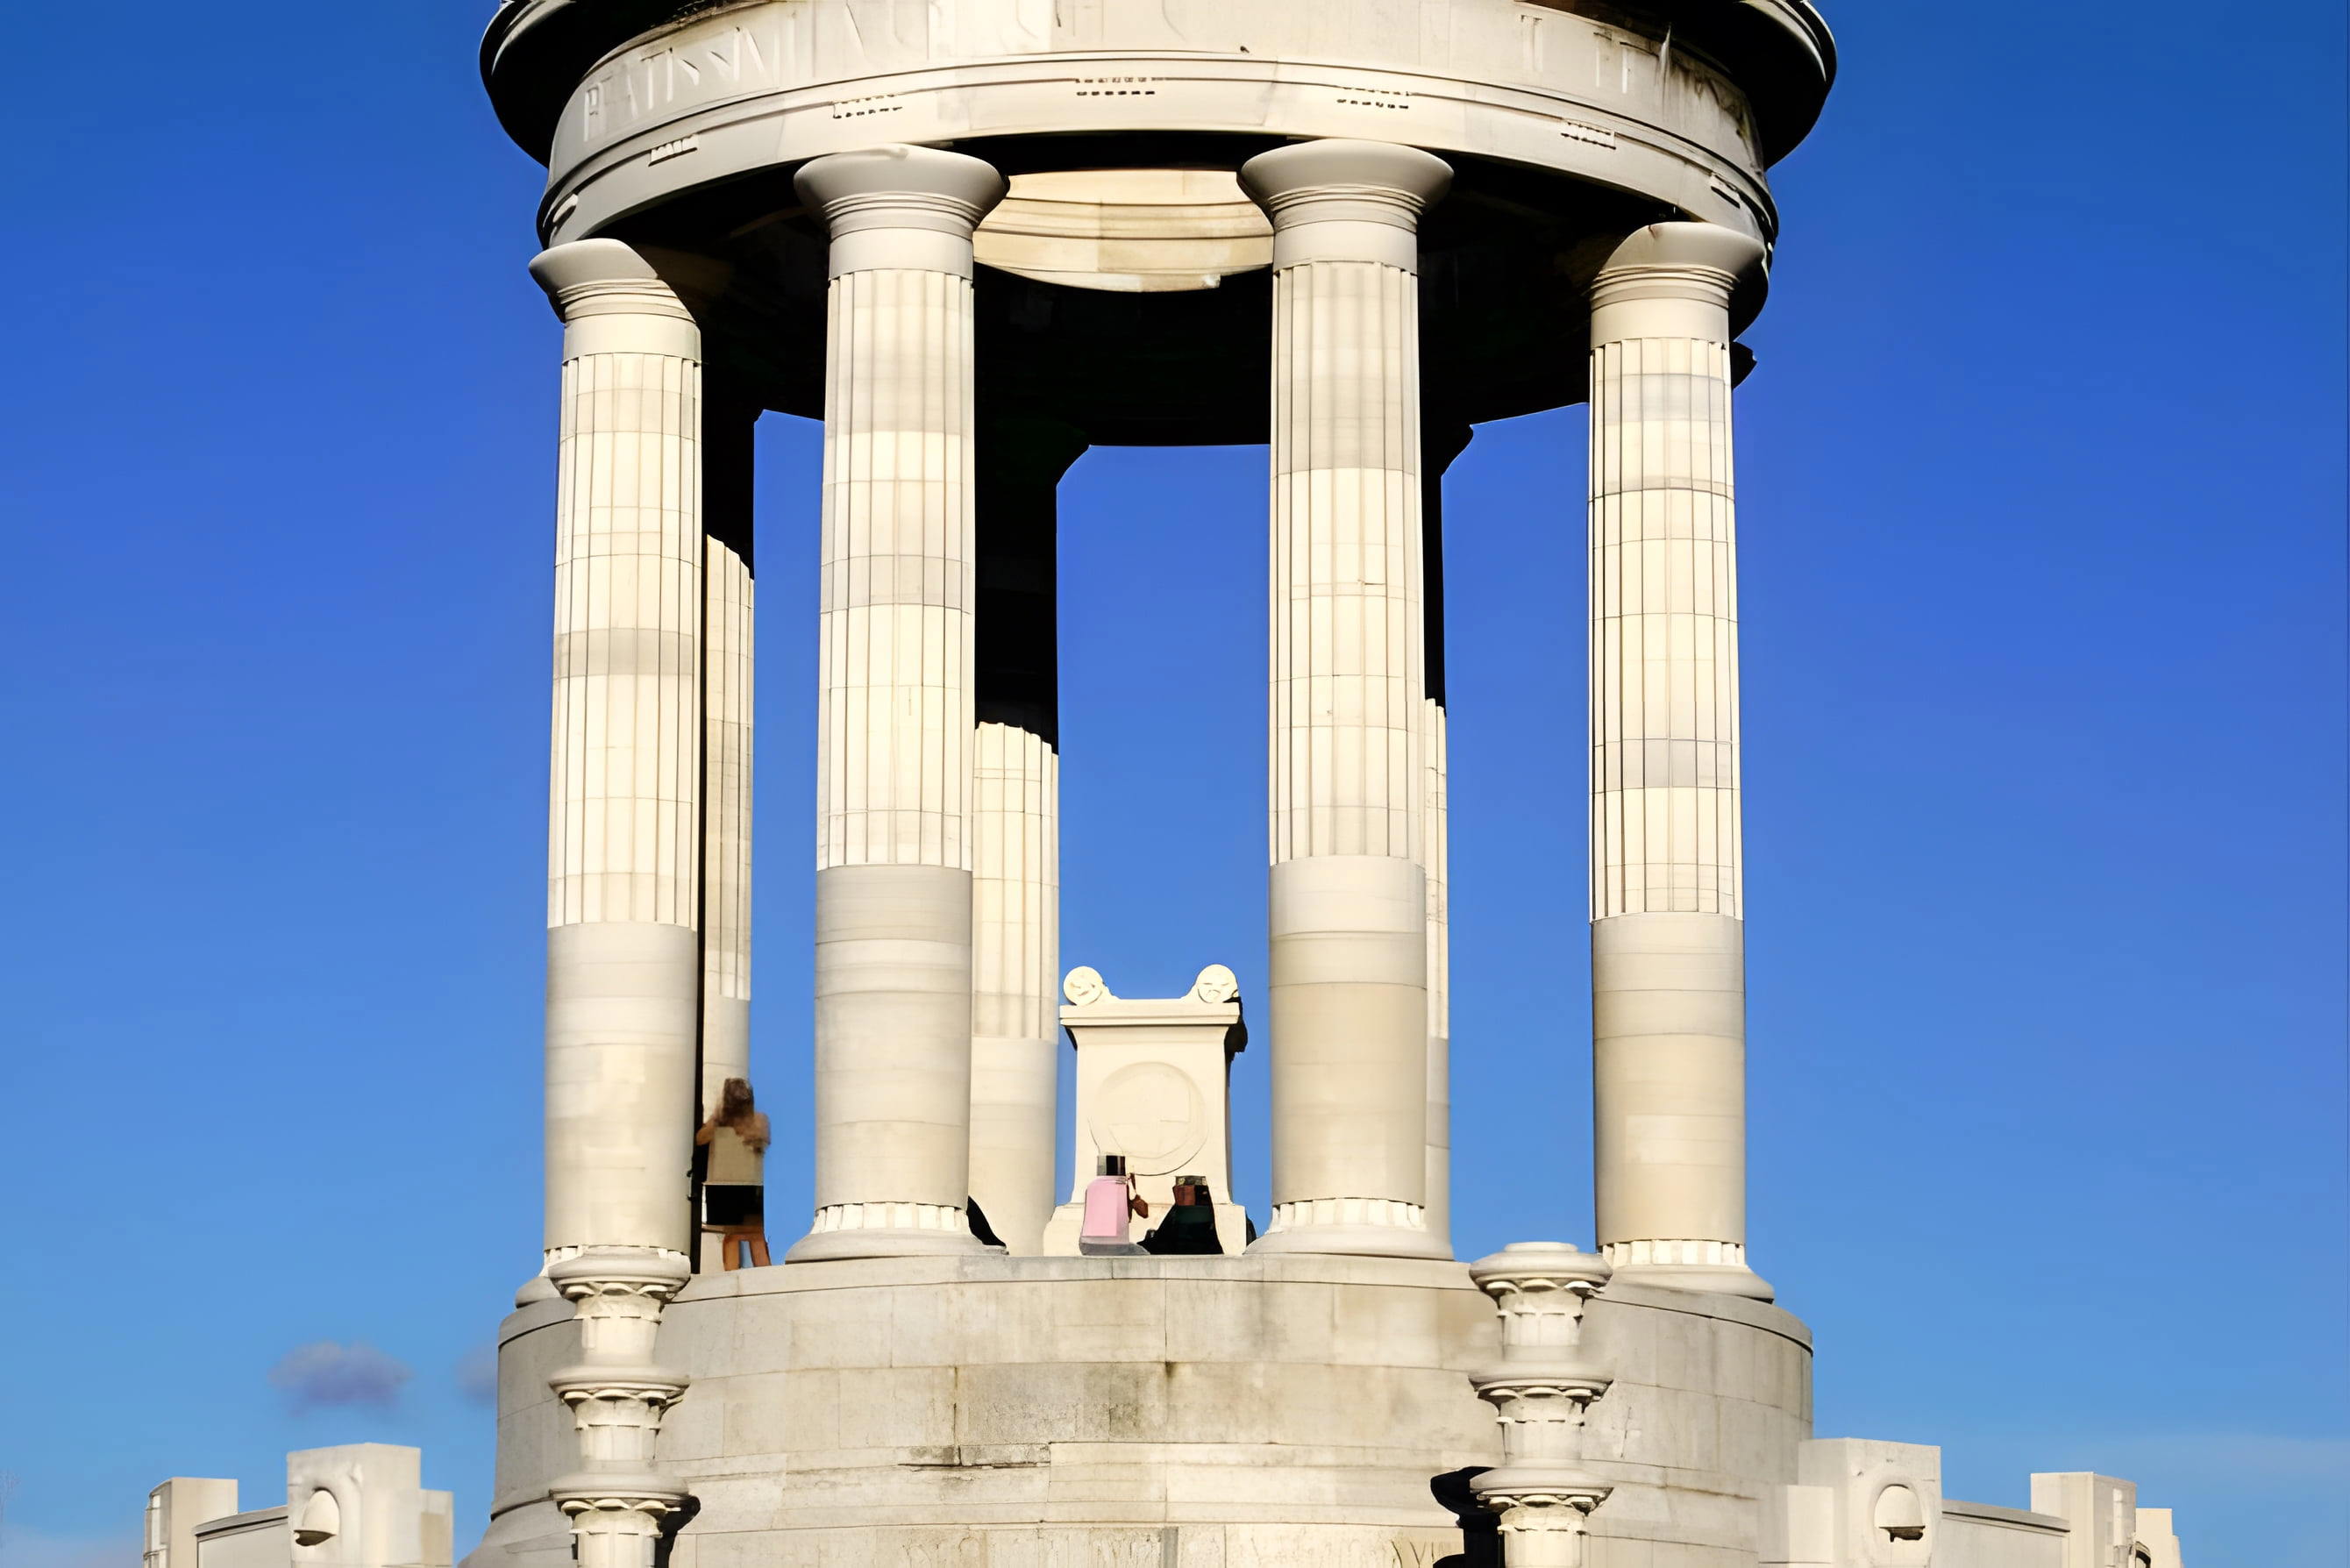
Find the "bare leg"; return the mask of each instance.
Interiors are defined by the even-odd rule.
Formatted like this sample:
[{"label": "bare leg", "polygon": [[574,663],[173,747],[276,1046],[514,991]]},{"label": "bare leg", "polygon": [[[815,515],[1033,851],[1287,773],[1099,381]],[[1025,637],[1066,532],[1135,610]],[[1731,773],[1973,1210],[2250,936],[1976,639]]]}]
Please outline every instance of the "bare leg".
[{"label": "bare leg", "polygon": [[767,1242],[763,1229],[747,1232],[743,1240],[747,1242],[752,1267],[771,1267]]}]

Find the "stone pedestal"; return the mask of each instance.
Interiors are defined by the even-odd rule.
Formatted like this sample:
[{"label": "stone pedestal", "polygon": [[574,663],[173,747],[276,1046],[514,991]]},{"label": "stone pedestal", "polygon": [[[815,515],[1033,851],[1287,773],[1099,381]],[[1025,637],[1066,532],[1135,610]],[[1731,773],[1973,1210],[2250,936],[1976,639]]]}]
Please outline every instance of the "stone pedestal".
[{"label": "stone pedestal", "polygon": [[1127,999],[1114,996],[1094,970],[1074,970],[1064,987],[1069,1003],[1059,1014],[1076,1053],[1071,1199],[1056,1210],[1044,1234],[1043,1252],[1062,1256],[1078,1255],[1085,1193],[1103,1155],[1123,1155],[1139,1195],[1150,1206],[1150,1216],[1132,1222],[1138,1241],[1172,1208],[1174,1178],[1190,1173],[1207,1180],[1213,1195],[1218,1235],[1226,1254],[1238,1255],[1247,1244],[1245,1210],[1231,1198],[1229,1081],[1232,1058],[1247,1044],[1236,981],[1230,970],[1217,964],[1201,971],[1190,993],[1175,999]]}]

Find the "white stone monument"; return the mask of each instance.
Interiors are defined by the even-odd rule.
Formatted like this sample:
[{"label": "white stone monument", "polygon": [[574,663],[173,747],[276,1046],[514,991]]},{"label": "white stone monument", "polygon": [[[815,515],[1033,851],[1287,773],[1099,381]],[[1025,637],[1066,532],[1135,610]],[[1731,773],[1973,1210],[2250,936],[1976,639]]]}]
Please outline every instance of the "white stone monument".
[{"label": "white stone monument", "polygon": [[1231,1062],[1246,1045],[1237,980],[1222,964],[1202,969],[1185,996],[1173,999],[1130,999],[1116,997],[1090,967],[1073,970],[1064,984],[1067,1002],[1059,1016],[1076,1054],[1071,1193],[1045,1230],[1041,1251],[1049,1255],[1077,1256],[1085,1189],[1104,1155],[1119,1155],[1151,1215],[1135,1226],[1138,1236],[1172,1208],[1177,1177],[1203,1179],[1212,1193],[1218,1237],[1227,1255],[1243,1251],[1248,1242],[1246,1212],[1231,1199],[1229,1086]]},{"label": "white stone monument", "polygon": [[[1747,1568],[1761,1563],[2069,1568],[2136,1534],[2134,1507],[2068,1481],[2026,1511],[1942,1499],[1936,1449],[1813,1440],[1809,1339],[1747,1257],[1742,843],[1732,405],[1780,225],[1766,171],[1811,130],[1836,68],[1825,23],[1802,0],[506,0],[481,55],[502,123],[548,171],[532,270],[562,319],[547,989],[546,1221],[540,1266],[503,1329],[498,1494],[473,1568],[1412,1568],[1504,1557],[1512,1568]],[[1240,1019],[1235,984],[1173,1003],[1075,994],[1060,1013],[1056,483],[1091,444],[1264,444],[1268,452],[1268,1149],[1230,1150],[1222,1087]],[[1589,784],[1556,805],[1589,812],[1596,1251],[1542,1241],[1453,1262],[1450,1060],[1449,972],[1451,877],[1444,610],[1480,585],[1444,575],[1442,472],[1478,423],[1581,402],[1592,409],[1586,582],[1590,654]],[[817,562],[818,732],[785,747],[816,765],[813,1085],[763,1079],[750,1045],[754,421],[764,410],[824,421],[820,538],[769,540]],[[1269,1169],[1263,1237],[1222,1257],[1070,1256],[1054,1218],[1059,1022],[1078,1051],[1074,1154],[1125,1153],[1146,1183],[1201,1171],[1230,1210],[1232,1162]],[[786,1147],[813,1135],[814,1212],[768,1215],[789,1260],[778,1268],[698,1269],[692,1135],[726,1078],[748,1075]],[[1579,1155],[1567,1128],[1509,1106],[1512,1147],[1530,1177]],[[1578,527],[1566,504],[1511,526]],[[972,1236],[974,1199],[1007,1250]]]}]

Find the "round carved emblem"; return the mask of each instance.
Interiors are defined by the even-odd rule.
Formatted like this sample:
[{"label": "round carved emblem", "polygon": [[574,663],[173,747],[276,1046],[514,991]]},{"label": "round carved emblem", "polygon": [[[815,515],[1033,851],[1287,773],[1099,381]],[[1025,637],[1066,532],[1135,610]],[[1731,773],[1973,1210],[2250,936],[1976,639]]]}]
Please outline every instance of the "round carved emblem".
[{"label": "round carved emblem", "polygon": [[1120,1068],[1102,1082],[1094,1096],[1088,1128],[1102,1151],[1126,1155],[1130,1171],[1138,1175],[1162,1175],[1173,1172],[1196,1155],[1207,1137],[1205,1106],[1191,1077],[1168,1064],[1145,1062]]}]

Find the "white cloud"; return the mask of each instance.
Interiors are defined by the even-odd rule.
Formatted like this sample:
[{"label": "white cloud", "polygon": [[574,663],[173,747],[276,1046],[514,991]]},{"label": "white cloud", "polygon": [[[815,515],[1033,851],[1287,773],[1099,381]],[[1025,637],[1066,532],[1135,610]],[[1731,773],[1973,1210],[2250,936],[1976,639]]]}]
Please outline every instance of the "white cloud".
[{"label": "white cloud", "polygon": [[456,1369],[456,1379],[461,1394],[474,1403],[494,1407],[496,1404],[498,1386],[498,1363],[496,1347],[484,1345],[468,1353],[460,1362]]},{"label": "white cloud", "polygon": [[411,1376],[409,1366],[359,1341],[348,1345],[322,1341],[302,1345],[288,1353],[267,1376],[271,1384],[285,1392],[295,1413],[325,1407],[348,1407],[387,1408],[395,1404],[400,1388]]}]

